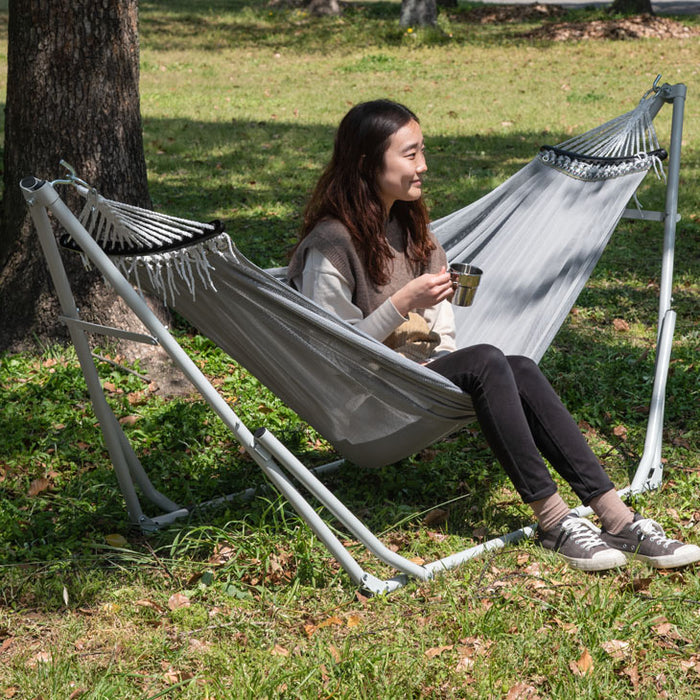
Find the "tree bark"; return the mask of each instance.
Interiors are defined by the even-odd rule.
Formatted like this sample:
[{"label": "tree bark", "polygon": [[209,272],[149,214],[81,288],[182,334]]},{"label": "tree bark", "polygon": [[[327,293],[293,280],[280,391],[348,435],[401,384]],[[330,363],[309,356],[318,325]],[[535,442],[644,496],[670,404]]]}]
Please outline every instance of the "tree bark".
[{"label": "tree bark", "polygon": [[437,15],[436,0],[402,0],[400,16],[400,26],[404,27],[423,26],[435,26],[437,22]]},{"label": "tree bark", "polygon": [[340,15],[342,11],[339,0],[311,0],[307,7],[311,15],[318,16],[336,16]]},{"label": "tree bark", "polygon": [[651,0],[615,0],[609,9],[610,13],[630,15],[635,14],[654,14]]},{"label": "tree bark", "polygon": [[[64,174],[58,164],[62,158],[75,167],[78,175],[106,196],[150,208],[142,135],[138,87],[139,57],[137,26],[138,0],[9,0],[8,78],[5,133],[3,220],[0,241],[0,349],[19,350],[30,347],[36,339],[46,343],[68,336],[58,318],[59,308],[18,182],[29,174],[49,181]],[[125,320],[124,306],[96,273],[86,273],[76,255],[64,255],[78,306],[84,319],[107,324]],[[77,194],[67,187],[60,191],[75,212],[81,207]]]}]

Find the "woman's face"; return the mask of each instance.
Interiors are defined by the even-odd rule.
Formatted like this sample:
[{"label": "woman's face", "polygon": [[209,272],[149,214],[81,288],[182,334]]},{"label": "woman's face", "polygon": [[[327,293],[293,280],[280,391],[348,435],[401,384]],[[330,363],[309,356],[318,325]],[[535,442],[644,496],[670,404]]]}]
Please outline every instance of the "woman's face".
[{"label": "woman's face", "polygon": [[392,135],[387,149],[384,155],[383,171],[378,175],[377,184],[381,198],[388,212],[396,201],[416,201],[422,196],[422,175],[426,172],[427,168],[424,151],[424,143],[421,129],[417,121],[411,120]]}]

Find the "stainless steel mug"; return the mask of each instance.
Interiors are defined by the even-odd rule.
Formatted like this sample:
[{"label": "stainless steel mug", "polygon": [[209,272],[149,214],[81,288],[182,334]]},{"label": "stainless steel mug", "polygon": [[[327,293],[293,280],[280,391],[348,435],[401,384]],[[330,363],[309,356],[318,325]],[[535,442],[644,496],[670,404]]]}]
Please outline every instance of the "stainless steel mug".
[{"label": "stainless steel mug", "polygon": [[479,268],[473,265],[465,263],[453,263],[450,268],[450,272],[455,290],[452,303],[458,306],[470,306],[474,299],[481,277],[483,271]]}]

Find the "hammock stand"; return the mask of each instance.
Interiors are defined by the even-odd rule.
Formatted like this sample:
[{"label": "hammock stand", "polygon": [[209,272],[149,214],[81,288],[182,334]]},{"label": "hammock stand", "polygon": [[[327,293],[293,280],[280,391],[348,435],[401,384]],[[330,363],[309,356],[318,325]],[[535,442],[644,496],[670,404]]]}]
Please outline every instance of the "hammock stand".
[{"label": "hammock stand", "polygon": [[[427,564],[419,565],[391,551],[351,513],[343,503],[326,488],[316,475],[337,468],[346,460],[340,460],[309,471],[274,435],[264,428],[251,432],[151,311],[110,258],[60,198],[53,185],[66,184],[80,188],[86,185],[71,172],[66,179],[48,182],[27,176],[20,184],[32,216],[63,312],[61,319],[67,324],[130,518],[145,531],[153,531],[191,514],[192,509],[182,507],[155,489],[106,400],[88,342],[88,336],[95,333],[150,344],[160,344],[228,427],[245,450],[260,467],[268,479],[286,498],[343,567],[356,585],[373,594],[390,592],[404,585],[408,579],[429,580],[442,571],[451,569],[481,554],[535,534],[533,525]],[[657,86],[654,82],[655,113],[668,102],[673,108],[664,212],[624,209],[623,217],[664,223],[664,237],[659,304],[656,365],[643,455],[630,485],[619,492],[623,496],[659,488],[663,475],[661,458],[664,400],[676,314],[671,307],[676,224],[678,220],[678,193],[681,143],[686,86],[682,84]],[[89,323],[80,319],[49,216],[49,211],[150,332],[150,336]],[[293,479],[316,498],[376,557],[400,573],[384,581],[364,570],[299,490]],[[151,518],[142,509],[137,489],[150,501],[164,512]],[[252,487],[244,493],[220,498],[197,507],[254,494]],[[582,515],[590,514],[591,510],[582,507],[577,510]]]}]

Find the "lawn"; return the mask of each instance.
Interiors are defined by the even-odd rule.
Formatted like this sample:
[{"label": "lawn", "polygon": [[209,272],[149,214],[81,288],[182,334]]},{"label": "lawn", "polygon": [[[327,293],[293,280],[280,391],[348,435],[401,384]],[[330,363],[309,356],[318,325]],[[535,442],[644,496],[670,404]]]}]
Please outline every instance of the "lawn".
[{"label": "lawn", "polygon": [[[696,698],[700,692],[700,577],[696,568],[662,574],[636,562],[622,572],[590,576],[570,570],[527,542],[488,555],[426,583],[414,583],[388,596],[369,597],[359,592],[299,518],[270,490],[249,504],[233,502],[147,536],[130,526],[73,351],[52,346],[0,359],[0,657],[0,698],[385,698]],[[203,221],[221,217],[242,251],[262,266],[283,264],[297,231],[305,199],[331,149],[334,127],[351,104],[380,95],[405,102],[421,117],[430,167],[426,190],[435,219],[483,195],[527,162],[542,144],[555,144],[632,108],[657,75],[687,85],[674,301],[678,316],[669,381],[664,449],[665,475],[662,491],[637,497],[636,505],[677,537],[700,542],[700,456],[699,381],[700,226],[699,37],[562,41],[531,37],[562,22],[608,21],[600,11],[514,13],[493,24],[471,5],[440,13],[439,30],[400,29],[395,2],[350,3],[341,18],[318,19],[288,6],[214,0],[201,2],[141,2],[141,104],[151,197],[160,211]],[[624,221],[542,364],[616,482],[625,486],[642,452],[651,384],[662,232],[657,224]],[[398,464],[370,472],[348,470],[327,479],[333,490],[397,551],[426,561],[528,523],[530,517],[491,456],[478,429],[464,430]],[[185,504],[245,488],[261,477],[203,402],[194,395],[172,398],[153,393],[138,374],[102,363],[101,372],[110,402],[157,486]],[[176,335],[244,420],[265,425],[308,464],[335,458],[321,438],[246,372],[182,322]],[[663,208],[663,184],[650,175],[638,195],[645,208]],[[351,542],[348,546],[379,575],[391,575]],[[667,143],[671,110],[656,124],[662,143]],[[694,32],[700,24],[692,16],[682,22]]]}]

